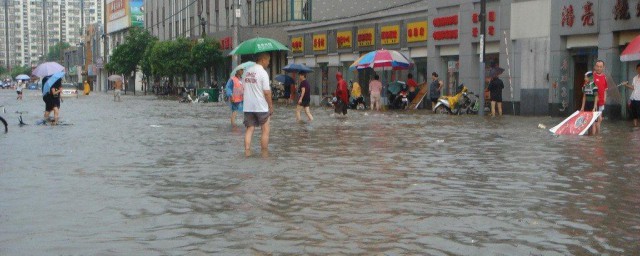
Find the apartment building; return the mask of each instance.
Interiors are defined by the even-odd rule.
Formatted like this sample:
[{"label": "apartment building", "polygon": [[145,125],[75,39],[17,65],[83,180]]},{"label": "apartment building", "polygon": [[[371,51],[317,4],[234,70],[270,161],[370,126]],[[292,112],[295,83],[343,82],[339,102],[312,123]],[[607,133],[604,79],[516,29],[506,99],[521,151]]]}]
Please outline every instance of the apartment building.
[{"label": "apartment building", "polygon": [[0,5],[0,30],[2,34],[0,50],[1,65],[11,67],[18,65],[35,65],[45,59],[49,48],[59,42],[66,42],[73,46],[82,43],[83,32],[89,24],[103,21],[103,1],[99,0],[9,0]]}]

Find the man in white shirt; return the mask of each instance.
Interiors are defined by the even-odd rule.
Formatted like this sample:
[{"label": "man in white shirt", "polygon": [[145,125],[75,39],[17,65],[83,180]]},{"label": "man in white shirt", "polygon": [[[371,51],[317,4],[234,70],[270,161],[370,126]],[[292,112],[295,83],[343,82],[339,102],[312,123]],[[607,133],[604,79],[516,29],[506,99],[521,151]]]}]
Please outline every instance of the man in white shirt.
[{"label": "man in white shirt", "polygon": [[257,58],[256,64],[245,71],[243,80],[244,92],[244,104],[243,108],[244,116],[244,125],[246,126],[245,141],[245,156],[251,156],[251,140],[256,126],[260,126],[262,131],[261,140],[261,149],[264,155],[268,152],[268,148],[270,125],[270,117],[273,113],[272,95],[270,85],[270,81],[269,76],[266,70],[270,62],[270,57],[269,53],[260,53]]},{"label": "man in white shirt", "polygon": [[640,63],[636,65],[636,69],[637,75],[633,78],[632,83],[630,86],[626,81],[624,85],[633,91],[630,97],[631,103],[631,112],[633,120],[634,127],[638,127],[638,120],[640,117]]}]

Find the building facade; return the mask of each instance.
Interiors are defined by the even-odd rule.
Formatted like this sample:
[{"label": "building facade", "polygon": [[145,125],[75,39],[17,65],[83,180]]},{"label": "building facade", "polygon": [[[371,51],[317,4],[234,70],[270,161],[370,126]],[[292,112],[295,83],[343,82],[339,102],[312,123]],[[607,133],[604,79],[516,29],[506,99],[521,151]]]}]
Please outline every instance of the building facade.
[{"label": "building facade", "polygon": [[[501,76],[505,83],[503,93],[504,113],[522,115],[568,115],[579,108],[581,77],[598,58],[608,63],[606,73],[611,77],[610,88],[630,77],[636,64],[619,62],[619,54],[627,43],[640,33],[640,0],[617,1],[527,0],[496,0],[487,2],[485,56],[484,62],[487,68],[498,66],[507,69]],[[317,70],[310,79],[315,83],[312,93],[316,102],[335,91],[335,73],[339,71],[346,74],[347,79],[360,82],[365,93],[368,82],[373,74],[370,70],[348,72],[348,66],[362,54],[380,48],[397,50],[412,58],[416,64],[412,70],[397,72],[377,72],[387,81],[397,79],[404,80],[409,72],[422,81],[429,80],[431,72],[438,72],[445,85],[444,94],[452,94],[458,84],[463,83],[474,93],[482,92],[485,85],[480,80],[480,63],[479,24],[480,2],[471,0],[455,0],[451,1],[409,1],[405,3],[385,1],[388,5],[381,11],[376,7],[377,2],[367,5],[360,5],[361,13],[342,17],[332,12],[335,17],[286,28],[292,52],[289,56],[289,63],[303,63]],[[613,117],[625,114],[624,101],[625,91],[619,87],[610,91],[607,103],[606,115]],[[342,4],[332,10],[349,10],[349,4]]]},{"label": "building facade", "polygon": [[2,32],[2,46],[0,46],[0,55],[4,66],[12,67],[18,65],[22,66],[27,65],[34,66],[46,57],[50,47],[60,42],[65,42],[73,46],[82,42],[83,33],[87,24],[103,21],[103,1],[99,0],[46,0],[40,1],[18,0],[4,1],[0,8],[0,32]]},{"label": "building facade", "polygon": [[[241,42],[253,38],[261,36],[275,39],[286,45],[289,41],[284,27],[307,22],[312,19],[312,0],[200,0],[196,1],[174,0],[145,1],[145,17],[147,21],[145,27],[160,40],[173,40],[179,37],[183,37],[194,40],[204,35],[213,37],[220,41],[221,49],[224,56],[228,56],[230,52],[234,47],[234,29],[237,24],[237,41]],[[209,79],[223,85],[228,78],[232,66],[232,59],[230,58],[217,67]],[[273,53],[269,71],[274,77],[286,63],[287,52]],[[246,61],[251,60],[251,56],[242,56],[239,61]],[[202,84],[204,80],[193,77],[192,79]]]}]

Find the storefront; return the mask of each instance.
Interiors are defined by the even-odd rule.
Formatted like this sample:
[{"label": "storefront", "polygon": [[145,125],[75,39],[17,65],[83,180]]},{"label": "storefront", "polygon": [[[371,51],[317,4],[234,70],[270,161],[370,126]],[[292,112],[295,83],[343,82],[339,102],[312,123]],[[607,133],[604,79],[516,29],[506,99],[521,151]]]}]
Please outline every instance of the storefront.
[{"label": "storefront", "polygon": [[620,62],[620,54],[626,45],[636,36],[640,35],[640,0],[626,1],[599,1],[577,0],[552,1],[551,51],[552,51],[551,75],[555,82],[552,90],[556,92],[550,105],[552,115],[566,116],[581,108],[582,93],[581,89],[585,72],[592,70],[596,61],[601,60],[605,62],[605,72],[609,87],[604,116],[611,118],[627,117],[626,103],[629,93],[624,87],[616,87],[623,81],[630,80],[634,74],[634,67],[639,62]]},{"label": "storefront", "polygon": [[[288,63],[301,63],[313,68],[314,72],[308,77],[312,83],[312,104],[319,104],[322,98],[332,95],[336,88],[336,73],[340,71],[347,82],[357,82],[361,85],[363,93],[367,102],[369,101],[368,84],[375,74],[379,75],[384,85],[393,80],[406,80],[408,73],[412,73],[417,81],[421,82],[430,77],[425,77],[428,52],[427,48],[428,28],[426,7],[422,8],[408,11],[385,13],[388,16],[370,15],[354,18],[346,19],[341,22],[321,22],[314,24],[297,26],[288,29],[292,53],[289,57]],[[415,64],[411,70],[398,71],[384,70],[378,70],[374,71],[370,69],[350,71],[349,66],[362,55],[378,49],[386,49],[398,51],[413,59]]]}]

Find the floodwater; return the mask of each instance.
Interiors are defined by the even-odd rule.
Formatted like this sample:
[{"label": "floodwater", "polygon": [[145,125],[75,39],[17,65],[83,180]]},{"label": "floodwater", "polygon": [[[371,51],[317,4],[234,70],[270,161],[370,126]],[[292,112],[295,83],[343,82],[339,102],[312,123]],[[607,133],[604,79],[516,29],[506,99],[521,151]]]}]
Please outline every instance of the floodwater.
[{"label": "floodwater", "polygon": [[[218,103],[184,104],[151,96],[123,96],[123,102],[113,102],[111,96],[99,93],[63,101],[60,127],[33,125],[41,117],[44,104],[33,90],[20,102],[15,101],[15,91],[1,90],[0,101],[7,113],[0,113],[10,124],[8,134],[0,134],[0,255],[327,255],[636,255],[640,254],[640,130],[631,130],[629,122],[605,120],[601,136],[554,136],[537,126],[541,123],[549,127],[561,122],[560,118],[507,116],[500,118],[434,115],[426,113],[351,111],[347,118],[335,118],[329,108],[311,108],[316,120],[311,124],[296,124],[292,107],[278,106],[273,117],[269,156],[260,156],[258,131],[253,143],[255,155],[246,159],[243,154],[243,128],[231,129],[228,108]],[[16,111],[27,111],[22,115],[28,126],[18,127]]]}]

